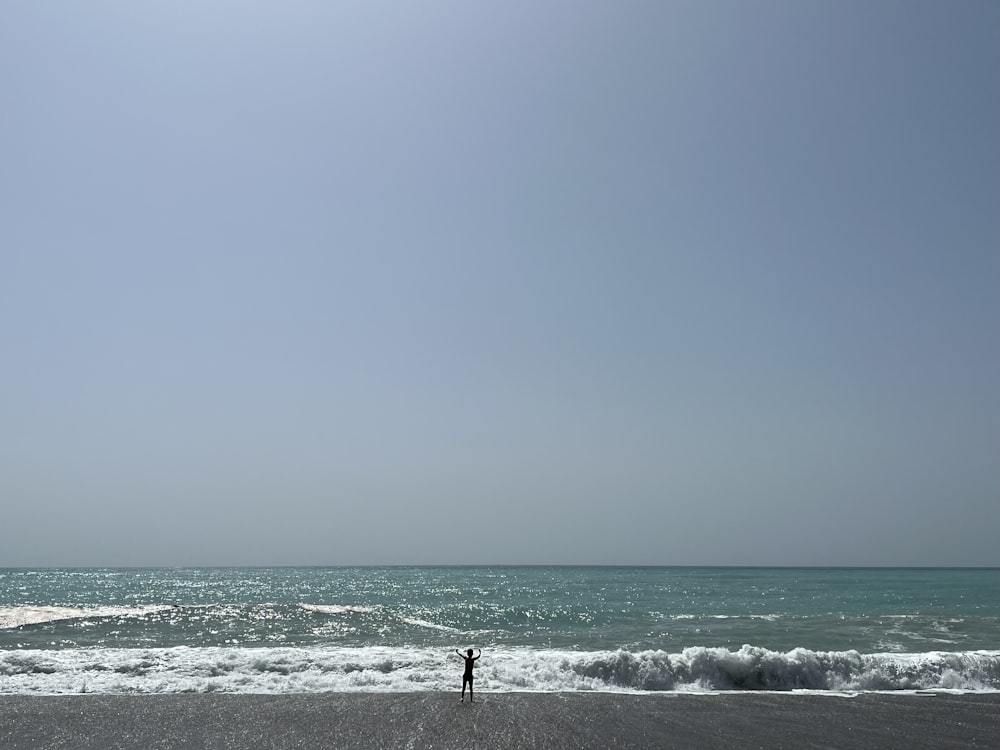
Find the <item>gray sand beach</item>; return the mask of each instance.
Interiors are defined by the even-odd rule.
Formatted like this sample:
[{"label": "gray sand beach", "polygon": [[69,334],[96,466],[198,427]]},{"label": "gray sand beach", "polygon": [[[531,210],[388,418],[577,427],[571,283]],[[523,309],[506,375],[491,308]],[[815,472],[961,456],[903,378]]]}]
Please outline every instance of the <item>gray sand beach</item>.
[{"label": "gray sand beach", "polygon": [[508,693],[478,695],[476,704],[459,703],[456,693],[329,693],[281,695],[186,694],[158,695],[0,696],[0,749],[35,749],[198,748],[221,750],[307,748],[543,748],[550,750],[589,748],[879,748],[996,748],[1000,731],[1000,694],[862,694],[855,697],[765,693],[689,695],[682,694]]}]

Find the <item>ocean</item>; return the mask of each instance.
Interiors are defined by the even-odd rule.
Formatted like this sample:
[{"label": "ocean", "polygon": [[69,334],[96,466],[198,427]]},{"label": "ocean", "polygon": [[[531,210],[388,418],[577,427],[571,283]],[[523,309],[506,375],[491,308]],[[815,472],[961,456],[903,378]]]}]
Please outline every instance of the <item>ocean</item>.
[{"label": "ocean", "polygon": [[476,671],[476,691],[714,692],[751,690],[860,692],[865,691],[1000,691],[1000,569],[886,569],[601,567],[282,567],[270,568],[0,569],[0,694],[379,691],[392,692],[460,690],[463,664],[455,649],[482,648]]}]

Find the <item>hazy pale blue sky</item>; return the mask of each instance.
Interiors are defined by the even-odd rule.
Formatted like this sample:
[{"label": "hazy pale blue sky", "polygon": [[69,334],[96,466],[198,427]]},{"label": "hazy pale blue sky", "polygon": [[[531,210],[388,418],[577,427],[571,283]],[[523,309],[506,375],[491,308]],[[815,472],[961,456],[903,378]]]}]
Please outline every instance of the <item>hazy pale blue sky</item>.
[{"label": "hazy pale blue sky", "polygon": [[1000,4],[989,0],[541,2],[56,2],[12,0],[0,6],[0,565],[507,563],[999,565],[1000,496]]}]

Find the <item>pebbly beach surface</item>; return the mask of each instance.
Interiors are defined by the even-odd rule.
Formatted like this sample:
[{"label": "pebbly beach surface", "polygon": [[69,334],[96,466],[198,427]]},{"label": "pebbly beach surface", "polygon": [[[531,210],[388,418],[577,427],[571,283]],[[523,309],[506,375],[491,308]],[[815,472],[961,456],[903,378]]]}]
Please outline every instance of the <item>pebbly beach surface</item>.
[{"label": "pebbly beach surface", "polygon": [[859,694],[854,696],[774,693],[648,694],[577,693],[477,693],[475,704],[459,702],[457,693],[426,692],[422,693],[331,693],[264,695],[202,694],[30,696],[0,696],[0,746],[3,750],[54,749],[92,750],[194,748],[209,750],[283,750],[293,748],[392,748],[479,749],[690,748],[853,748],[858,749],[995,748],[1000,732],[1000,693]]}]

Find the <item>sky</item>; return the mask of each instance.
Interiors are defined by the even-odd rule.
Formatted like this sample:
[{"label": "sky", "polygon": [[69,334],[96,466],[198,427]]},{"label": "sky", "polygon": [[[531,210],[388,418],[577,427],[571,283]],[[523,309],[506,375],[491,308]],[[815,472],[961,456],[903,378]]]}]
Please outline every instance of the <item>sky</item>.
[{"label": "sky", "polygon": [[150,2],[9,0],[0,14],[0,566],[492,564],[795,565],[1000,565],[1000,40],[1000,4],[987,0],[444,1]]}]

